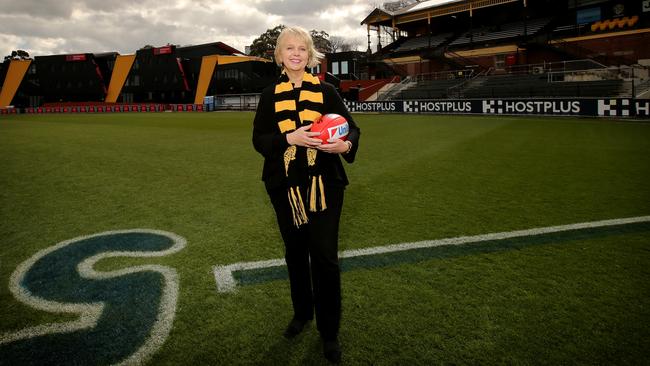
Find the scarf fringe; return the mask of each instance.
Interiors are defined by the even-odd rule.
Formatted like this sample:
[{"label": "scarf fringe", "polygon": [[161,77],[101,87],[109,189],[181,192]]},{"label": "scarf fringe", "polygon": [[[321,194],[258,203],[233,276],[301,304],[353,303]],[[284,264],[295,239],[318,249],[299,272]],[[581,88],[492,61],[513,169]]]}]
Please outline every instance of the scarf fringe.
[{"label": "scarf fringe", "polygon": [[323,183],[321,174],[320,176],[319,174],[318,178],[320,185],[320,189],[321,207],[321,211],[326,210],[327,208],[325,196],[325,189]]},{"label": "scarf fringe", "polygon": [[299,187],[291,187],[288,191],[288,196],[292,212],[294,225],[298,227],[299,226],[307,223],[308,221]]},{"label": "scarf fringe", "polygon": [[321,175],[316,176],[311,176],[311,183],[309,191],[309,208],[310,212],[325,211],[327,208],[325,196],[325,190]]}]

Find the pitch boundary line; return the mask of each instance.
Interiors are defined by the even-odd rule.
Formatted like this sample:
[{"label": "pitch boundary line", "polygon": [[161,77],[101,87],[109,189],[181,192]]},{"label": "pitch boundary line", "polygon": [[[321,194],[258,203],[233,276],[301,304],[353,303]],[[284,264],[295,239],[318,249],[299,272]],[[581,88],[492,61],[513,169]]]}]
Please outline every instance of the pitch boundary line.
[{"label": "pitch boundary line", "polygon": [[[478,244],[484,242],[539,235],[569,231],[639,223],[650,222],[650,216],[640,216],[636,217],[624,218],[587,222],[556,226],[544,227],[513,231],[492,233],[470,236],[464,236],[441,239],[412,242],[358,249],[347,250],[339,252],[339,258],[348,258],[366,256],[371,256],[418,249],[467,244]],[[238,286],[233,274],[237,272],[268,268],[286,266],[284,258],[258,261],[240,262],[224,265],[217,265],[213,267],[213,271],[216,284],[217,292],[223,293],[234,292]]]}]

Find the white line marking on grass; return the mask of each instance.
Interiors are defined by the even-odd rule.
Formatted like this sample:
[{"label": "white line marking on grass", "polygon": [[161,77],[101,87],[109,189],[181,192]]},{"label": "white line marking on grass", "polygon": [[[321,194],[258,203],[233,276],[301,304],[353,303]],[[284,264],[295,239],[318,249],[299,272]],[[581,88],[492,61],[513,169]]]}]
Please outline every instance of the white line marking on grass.
[{"label": "white line marking on grass", "polygon": [[102,302],[88,303],[64,303],[46,300],[32,294],[25,288],[21,284],[29,269],[40,259],[55,251],[73,243],[100,236],[131,233],[140,233],[161,235],[172,239],[174,244],[168,249],[161,251],[117,251],[101,253],[88,258],[77,265],[77,270],[82,278],[101,280],[118,277],[128,274],[146,271],[158,272],[162,274],[165,281],[159,307],[159,313],[148,337],[140,348],[127,358],[117,364],[120,365],[141,365],[156,351],[161,347],[169,334],[174,319],[179,287],[178,275],[174,269],[165,266],[153,265],[136,266],[108,272],[97,272],[92,267],[100,260],[113,257],[159,257],[178,252],[186,246],[186,239],[174,233],[159,230],[139,229],[109,231],[78,237],[64,241],[40,251],[19,265],[10,278],[9,289],[18,300],[36,309],[54,313],[66,313],[79,314],[79,319],[67,322],[46,324],[26,328],[12,333],[0,334],[0,344],[51,334],[68,333],[95,327],[102,313],[104,305]]},{"label": "white line marking on grass", "polygon": [[[531,236],[567,231],[646,222],[650,222],[650,216],[635,217],[588,222],[566,225],[536,228],[523,230],[484,234],[482,235],[468,236],[395,244],[391,245],[349,250],[339,252],[339,258],[348,258],[362,256],[368,256],[426,248],[467,244],[476,244],[488,241],[500,240],[512,238]],[[283,266],[287,264],[284,259],[269,260],[248,262],[241,262],[225,265],[218,265],[213,267],[214,275],[218,292],[232,292],[236,290],[237,283],[232,272]]]},{"label": "white line marking on grass", "polygon": [[231,272],[237,271],[284,266],[286,263],[284,259],[276,259],[272,260],[268,260],[251,262],[240,262],[228,265],[218,266],[213,267],[215,279],[217,284],[217,288],[219,292],[230,292],[235,290],[236,286],[236,281]]}]

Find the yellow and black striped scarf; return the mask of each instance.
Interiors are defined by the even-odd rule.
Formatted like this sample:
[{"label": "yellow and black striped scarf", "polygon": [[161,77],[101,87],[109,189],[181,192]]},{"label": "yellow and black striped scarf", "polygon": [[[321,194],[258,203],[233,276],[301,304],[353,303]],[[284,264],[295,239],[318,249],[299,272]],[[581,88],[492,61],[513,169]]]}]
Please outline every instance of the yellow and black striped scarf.
[{"label": "yellow and black striped scarf", "polygon": [[[287,148],[284,153],[284,163],[288,186],[288,197],[292,211],[293,221],[297,227],[308,222],[302,193],[306,193],[310,212],[322,211],[326,209],[325,196],[323,181],[318,165],[318,150],[293,145]],[[299,96],[296,101],[294,87],[284,71],[275,86],[274,100],[276,121],[281,133],[287,133],[295,130],[301,126],[310,124],[321,116],[323,111],[323,100],[322,87],[318,78],[305,71],[299,92]]]}]

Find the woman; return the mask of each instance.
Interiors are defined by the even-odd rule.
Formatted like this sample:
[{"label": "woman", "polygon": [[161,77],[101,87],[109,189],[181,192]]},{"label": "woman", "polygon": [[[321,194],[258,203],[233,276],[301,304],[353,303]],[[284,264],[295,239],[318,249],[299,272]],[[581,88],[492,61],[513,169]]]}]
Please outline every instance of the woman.
[{"label": "woman", "polygon": [[[285,257],[288,269],[294,314],[284,333],[285,337],[292,338],[299,334],[313,317],[315,309],[317,328],[323,341],[324,356],[331,362],[340,363],[341,351],[338,339],[341,311],[340,270],[338,260],[338,231],[345,187],[348,183],[339,155],[349,163],[353,162],[357,151],[360,132],[333,86],[306,72],[306,67],[315,67],[323,55],[316,50],[312,39],[308,32],[298,26],[283,29],[278,38],[274,54],[276,63],[283,69],[277,82],[263,90],[254,121],[253,142],[255,149],[264,156],[263,180],[276,214],[280,232],[285,245]],[[350,127],[346,142],[339,139],[325,143],[315,137],[320,133],[310,131],[311,123],[326,113],[335,113],[344,116]]]}]

